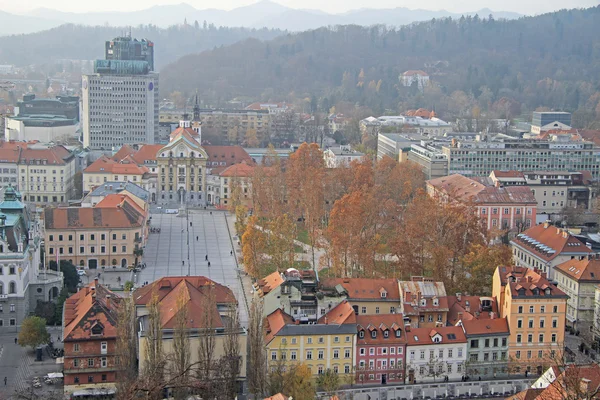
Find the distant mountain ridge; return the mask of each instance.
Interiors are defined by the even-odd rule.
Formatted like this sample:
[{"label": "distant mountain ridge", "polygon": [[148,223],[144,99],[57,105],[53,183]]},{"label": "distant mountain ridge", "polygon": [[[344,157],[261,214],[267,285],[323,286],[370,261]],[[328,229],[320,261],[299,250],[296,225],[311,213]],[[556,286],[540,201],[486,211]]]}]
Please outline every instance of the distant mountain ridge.
[{"label": "distant mountain ridge", "polygon": [[293,9],[268,0],[263,0],[248,6],[240,7],[228,11],[216,9],[197,9],[186,3],[171,5],[158,5],[143,10],[128,12],[113,12],[79,13],[64,12],[48,8],[35,9],[26,15],[17,15],[0,12],[0,35],[31,33],[68,23],[81,25],[104,26],[134,26],[151,24],[163,28],[183,23],[186,19],[189,25],[197,21],[201,24],[206,21],[217,26],[284,29],[290,31],[300,31],[317,28],[322,26],[354,24],[368,26],[376,24],[383,24],[396,26],[443,17],[459,18],[463,15],[472,15],[487,16],[491,14],[496,18],[515,19],[524,15],[511,12],[497,12],[486,9],[464,13],[452,13],[445,10],[434,11],[419,9],[410,9],[401,7],[389,9],[359,9],[337,14],[327,13],[319,10]]}]

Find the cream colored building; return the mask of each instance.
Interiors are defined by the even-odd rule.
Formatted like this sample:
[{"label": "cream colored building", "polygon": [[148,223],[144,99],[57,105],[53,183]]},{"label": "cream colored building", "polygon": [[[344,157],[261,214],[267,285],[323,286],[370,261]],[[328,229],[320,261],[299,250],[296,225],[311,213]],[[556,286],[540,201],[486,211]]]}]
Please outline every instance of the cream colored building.
[{"label": "cream colored building", "polygon": [[84,193],[88,193],[94,190],[94,188],[111,181],[120,182],[131,182],[143,187],[147,183],[143,181],[150,179],[150,172],[148,168],[144,166],[139,166],[130,156],[118,162],[103,155],[83,171],[83,187]]},{"label": "cream colored building", "polygon": [[78,267],[89,269],[125,267],[133,267],[140,262],[147,235],[147,213],[128,197],[120,194],[113,194],[108,196],[94,207],[45,208],[44,212],[45,238],[45,262],[67,260]]}]

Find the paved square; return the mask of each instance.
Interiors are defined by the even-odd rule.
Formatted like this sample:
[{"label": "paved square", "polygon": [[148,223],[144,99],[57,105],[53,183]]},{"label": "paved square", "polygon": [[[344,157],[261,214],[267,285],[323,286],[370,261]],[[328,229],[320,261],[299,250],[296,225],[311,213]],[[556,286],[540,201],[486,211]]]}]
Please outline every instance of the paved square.
[{"label": "paved square", "polygon": [[145,282],[149,283],[166,276],[205,276],[230,288],[237,298],[240,305],[239,309],[242,325],[247,327],[248,315],[234,255],[232,253],[232,241],[227,226],[226,212],[217,211],[190,210],[187,216],[180,216],[173,214],[152,214],[151,226],[162,229],[160,233],[150,233],[142,261],[146,263],[146,268],[139,272],[136,277],[136,284],[141,285]]}]

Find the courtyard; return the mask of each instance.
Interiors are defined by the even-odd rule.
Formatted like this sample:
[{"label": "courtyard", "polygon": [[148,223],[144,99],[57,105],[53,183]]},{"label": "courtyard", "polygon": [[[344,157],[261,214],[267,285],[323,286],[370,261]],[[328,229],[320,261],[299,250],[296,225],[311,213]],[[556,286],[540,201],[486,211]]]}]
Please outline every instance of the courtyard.
[{"label": "courtyard", "polygon": [[[198,210],[190,210],[185,214],[168,214],[161,210],[157,210],[151,214],[151,227],[160,229],[160,233],[150,233],[144,252],[143,261],[147,266],[135,275],[135,285],[140,286],[149,283],[166,276],[205,276],[217,282],[230,288],[238,300],[239,304],[240,319],[243,326],[247,326],[248,316],[248,311],[245,297],[249,300],[250,292],[245,293],[241,283],[241,279],[247,280],[246,276],[239,278],[235,252],[238,245],[232,240],[233,230],[233,221],[228,220],[227,213],[222,211]],[[251,285],[244,283],[246,290],[251,290]]]}]

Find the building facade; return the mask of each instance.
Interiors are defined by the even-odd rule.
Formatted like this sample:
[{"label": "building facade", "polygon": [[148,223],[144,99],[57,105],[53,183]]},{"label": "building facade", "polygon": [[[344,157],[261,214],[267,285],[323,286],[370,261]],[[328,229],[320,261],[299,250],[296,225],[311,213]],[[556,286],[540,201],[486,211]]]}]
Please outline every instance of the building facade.
[{"label": "building facade", "polygon": [[427,144],[412,144],[410,152],[408,154],[407,159],[419,165],[425,174],[426,179],[433,179],[449,175],[448,174],[449,163],[448,163],[448,155],[441,153]]},{"label": "building facade", "polygon": [[327,278],[320,281],[320,290],[332,292],[346,297],[348,301],[352,306],[357,315],[391,314],[400,312],[401,300],[397,279],[379,279],[357,278]]},{"label": "building facade", "polygon": [[429,85],[429,75],[425,72],[421,70],[409,70],[404,72],[400,75],[399,79],[403,86],[410,87],[415,83],[419,90],[423,91],[425,87]]},{"label": "building facade", "polygon": [[567,307],[566,316],[568,325],[582,332],[588,333],[592,328],[594,319],[595,305],[595,294],[596,288],[600,282],[600,260],[597,254],[591,255],[581,260],[577,259],[569,260],[554,267],[554,278],[558,283],[558,287],[569,296],[567,303]]},{"label": "building facade", "polygon": [[66,395],[82,389],[95,389],[107,395],[115,395],[118,370],[117,359],[117,312],[119,297],[95,280],[67,299],[64,304],[63,323],[64,363],[63,369],[64,377],[64,391]]},{"label": "building facade", "polygon": [[507,319],[510,331],[509,342],[509,371],[513,373],[534,372],[539,375],[549,366],[556,364],[556,356],[562,355],[564,350],[565,320],[568,296],[546,278],[544,273],[540,274],[528,268],[522,267],[498,267],[494,273],[492,294],[499,306],[500,317]]},{"label": "building facade", "polygon": [[533,112],[532,122],[531,127],[531,132],[536,134],[540,134],[542,132],[550,130],[556,130],[571,129],[571,113],[565,112]]},{"label": "building facade", "polygon": [[513,255],[513,260],[515,265],[541,271],[547,275],[549,279],[554,279],[554,267],[566,261],[576,259],[581,260],[587,257],[594,252],[577,238],[565,230],[551,225],[549,222],[545,222],[529,229],[519,234],[509,242]]},{"label": "building facade", "polygon": [[349,167],[351,162],[356,161],[362,160],[365,154],[352,149],[349,145],[328,148],[323,151],[323,155],[326,167],[330,168]]},{"label": "building facade", "polygon": [[145,165],[140,166],[129,156],[119,161],[115,161],[107,156],[103,155],[95,161],[83,171],[83,188],[84,194],[90,193],[97,187],[104,185],[109,182],[121,182],[125,183],[130,182],[134,184],[143,186],[147,185],[150,178],[150,170]]}]

